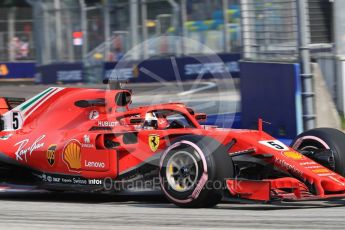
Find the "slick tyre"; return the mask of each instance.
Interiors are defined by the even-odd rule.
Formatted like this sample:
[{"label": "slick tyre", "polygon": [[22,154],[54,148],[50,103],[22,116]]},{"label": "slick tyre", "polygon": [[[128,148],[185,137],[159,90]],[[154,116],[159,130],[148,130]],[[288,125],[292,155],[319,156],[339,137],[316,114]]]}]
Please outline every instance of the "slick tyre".
[{"label": "slick tyre", "polygon": [[161,187],[164,193],[169,200],[179,207],[192,208],[202,208],[215,206],[221,201],[225,184],[225,178],[234,178],[234,167],[232,159],[228,155],[226,149],[216,141],[208,137],[197,136],[193,135],[180,137],[175,139],[162,155],[160,162],[160,169],[159,176]]},{"label": "slick tyre", "polygon": [[[331,155],[333,159],[333,165],[331,169],[328,164],[324,166],[329,168],[334,171],[343,176],[345,176],[345,134],[337,129],[327,128],[317,128],[315,129],[309,130],[297,136],[291,145],[295,150],[303,152],[304,151],[314,151],[331,150]],[[312,155],[309,157],[313,159]]]}]

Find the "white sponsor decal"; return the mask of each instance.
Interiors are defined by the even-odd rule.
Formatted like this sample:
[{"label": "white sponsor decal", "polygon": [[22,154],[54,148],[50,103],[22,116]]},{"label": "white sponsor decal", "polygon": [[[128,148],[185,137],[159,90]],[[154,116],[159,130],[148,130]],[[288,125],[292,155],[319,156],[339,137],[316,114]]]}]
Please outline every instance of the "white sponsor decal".
[{"label": "white sponsor decal", "polygon": [[9,131],[17,130],[21,128],[23,124],[23,118],[21,112],[14,109],[14,110],[9,111],[3,115],[2,119],[4,122],[4,130]]},{"label": "white sponsor decal", "polygon": [[334,173],[321,173],[316,175],[323,177],[327,177],[337,175]]},{"label": "white sponsor decal", "polygon": [[61,182],[64,183],[72,183],[72,179],[66,178],[61,178]]},{"label": "white sponsor decal", "polygon": [[86,167],[101,168],[105,168],[105,163],[103,162],[97,162],[89,161],[85,160],[85,165]]},{"label": "white sponsor decal", "polygon": [[57,81],[79,81],[83,80],[82,77],[82,71],[80,70],[71,70],[69,71],[58,71],[57,74]]},{"label": "white sponsor decal", "polygon": [[318,163],[314,162],[303,162],[299,164],[302,166],[309,165],[315,165]]},{"label": "white sponsor decal", "polygon": [[311,169],[317,169],[322,168],[324,167],[320,165],[317,165],[313,166],[307,166],[304,168]]},{"label": "white sponsor decal", "polygon": [[76,184],[82,184],[86,185],[87,184],[87,180],[83,179],[73,178],[73,183]]},{"label": "white sponsor decal", "polygon": [[276,150],[289,150],[289,149],[286,145],[281,142],[277,140],[269,140],[265,141],[259,141],[259,143],[266,146]]},{"label": "white sponsor decal", "polygon": [[299,170],[297,169],[292,165],[280,159],[275,158],[277,159],[275,159],[275,164],[294,174],[300,177],[303,177],[303,173]]},{"label": "white sponsor decal", "polygon": [[39,149],[43,147],[46,144],[41,142],[46,136],[47,135],[43,135],[37,139],[31,146],[27,147],[28,142],[29,144],[29,139],[26,139],[19,142],[14,145],[15,146],[19,146],[18,149],[15,154],[16,156],[16,160],[21,160],[19,161],[25,160],[27,163],[27,154],[29,153],[30,157],[34,151]]},{"label": "white sponsor decal", "polygon": [[90,185],[101,185],[102,184],[102,180],[96,179],[89,179],[88,182]]},{"label": "white sponsor decal", "polygon": [[53,180],[53,182],[60,183],[61,179],[62,178],[58,178],[54,177]]},{"label": "white sponsor decal", "polygon": [[239,72],[239,67],[238,62],[227,62],[225,63],[221,62],[217,62],[215,63],[195,64],[189,64],[185,65],[185,75],[197,75],[205,73],[216,74],[218,74],[230,72]]},{"label": "white sponsor decal", "polygon": [[81,144],[81,147],[86,148],[92,148],[95,146],[93,144],[89,144],[91,143],[90,138],[90,136],[88,135],[84,135],[84,143]]},{"label": "white sponsor decal", "polygon": [[90,136],[88,135],[84,135],[84,143],[89,144],[90,142]]},{"label": "white sponsor decal", "polygon": [[34,174],[37,176],[42,179],[43,182],[56,183],[75,184],[80,184],[85,185],[89,184],[92,185],[102,185],[103,183],[104,182],[100,179],[89,179],[70,177],[72,178],[66,178],[53,175],[48,175],[44,174],[40,175]]},{"label": "white sponsor decal", "polygon": [[106,75],[106,79],[125,80],[127,80],[134,77],[133,74],[133,68],[123,68],[119,69],[107,70],[105,74]]},{"label": "white sponsor decal", "polygon": [[89,114],[89,119],[92,120],[97,119],[99,116],[99,112],[96,110],[92,110]]},{"label": "white sponsor decal", "polygon": [[81,146],[84,148],[94,148],[94,145],[92,144],[84,144],[84,142]]},{"label": "white sponsor decal", "polygon": [[84,138],[84,143],[83,143],[80,145],[84,148],[94,148],[94,146],[95,145],[91,144],[90,137],[89,135],[84,135],[83,140]]},{"label": "white sponsor decal", "polygon": [[103,127],[115,127],[118,123],[119,122],[115,122],[113,121],[114,122],[108,121],[98,121],[98,126]]}]

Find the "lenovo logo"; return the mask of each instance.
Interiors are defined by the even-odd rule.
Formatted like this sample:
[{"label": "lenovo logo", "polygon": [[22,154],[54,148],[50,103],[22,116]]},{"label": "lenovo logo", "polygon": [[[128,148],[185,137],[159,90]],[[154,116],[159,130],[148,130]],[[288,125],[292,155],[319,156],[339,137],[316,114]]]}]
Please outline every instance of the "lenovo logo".
[{"label": "lenovo logo", "polygon": [[97,162],[89,161],[85,160],[85,167],[100,168],[105,168],[105,163],[103,162]]}]

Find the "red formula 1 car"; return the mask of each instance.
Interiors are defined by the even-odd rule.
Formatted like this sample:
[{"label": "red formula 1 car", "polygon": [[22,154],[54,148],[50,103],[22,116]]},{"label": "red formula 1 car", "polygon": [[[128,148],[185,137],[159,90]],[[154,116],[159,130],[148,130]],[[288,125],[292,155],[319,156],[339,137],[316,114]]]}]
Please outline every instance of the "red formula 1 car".
[{"label": "red formula 1 car", "polygon": [[110,190],[116,192],[128,189],[144,188],[148,186],[155,187],[155,181],[169,200],[181,207],[209,207],[215,205],[223,198],[263,201],[321,199],[345,197],[345,135],[339,131],[326,128],[310,130],[298,136],[290,148],[264,132],[260,120],[257,130],[245,130],[225,129],[200,125],[199,122],[207,118],[205,114],[196,113],[191,109],[180,103],[171,103],[130,108],[131,90],[114,90],[59,88],[50,88],[25,102],[18,99],[0,98],[1,125],[0,134],[0,164],[2,180],[12,183],[32,184],[45,189],[55,191],[101,191]]}]

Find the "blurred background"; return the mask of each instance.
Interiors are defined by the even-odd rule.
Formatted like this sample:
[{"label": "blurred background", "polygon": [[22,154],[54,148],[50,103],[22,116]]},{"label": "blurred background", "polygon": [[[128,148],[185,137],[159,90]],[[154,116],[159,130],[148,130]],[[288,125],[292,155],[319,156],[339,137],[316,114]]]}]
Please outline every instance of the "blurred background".
[{"label": "blurred background", "polygon": [[[128,0],[27,0],[6,0],[1,2],[0,37],[1,61],[35,60],[40,64],[48,64],[56,62],[71,62],[80,61],[84,58],[107,61],[117,61],[125,53],[135,45],[150,38],[165,35],[183,36],[197,40],[218,52],[239,52],[241,48],[240,27],[240,9],[239,0],[206,0],[202,1],[188,0]],[[139,58],[172,54],[179,55],[188,54],[188,50],[181,49],[179,41],[175,41],[178,48],[163,46],[168,42],[162,40],[160,45],[148,47],[138,56]],[[224,12],[227,20],[225,23]]]},{"label": "blurred background", "polygon": [[[131,82],[151,84],[158,81],[139,71],[142,66],[158,75],[165,81],[177,81],[171,65],[171,57],[176,60],[181,80],[186,82],[196,80],[201,74],[204,81],[217,81],[217,74],[228,73],[240,83],[235,85],[240,93],[241,128],[255,127],[257,117],[262,117],[273,124],[267,128],[274,136],[291,137],[305,129],[322,126],[341,127],[345,106],[344,56],[345,52],[345,30],[344,21],[345,1],[339,0],[126,0],[2,0],[0,4],[0,85],[37,84],[62,84],[81,83],[85,84],[98,83],[109,77],[116,64],[125,57],[127,65],[120,71],[124,78],[131,78]],[[201,45],[197,48],[188,46],[188,38]],[[215,54],[221,59],[222,65],[216,59],[212,58]],[[140,49],[132,49],[141,43]]]}]

